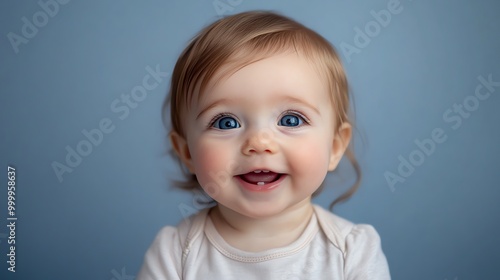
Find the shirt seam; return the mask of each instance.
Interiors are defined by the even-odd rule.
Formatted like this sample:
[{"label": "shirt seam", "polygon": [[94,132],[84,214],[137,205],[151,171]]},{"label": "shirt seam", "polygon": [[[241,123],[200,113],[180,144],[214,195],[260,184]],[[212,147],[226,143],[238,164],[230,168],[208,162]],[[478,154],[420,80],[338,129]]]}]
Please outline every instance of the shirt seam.
[{"label": "shirt seam", "polygon": [[210,233],[206,232],[205,233],[211,244],[221,253],[225,256],[231,259],[242,262],[251,263],[261,262],[286,257],[294,254],[300,251],[306,247],[311,241],[319,231],[317,231],[309,235],[300,246],[294,248],[294,249],[284,252],[272,253],[264,256],[258,257],[243,257],[232,253],[228,251],[218,244]]}]

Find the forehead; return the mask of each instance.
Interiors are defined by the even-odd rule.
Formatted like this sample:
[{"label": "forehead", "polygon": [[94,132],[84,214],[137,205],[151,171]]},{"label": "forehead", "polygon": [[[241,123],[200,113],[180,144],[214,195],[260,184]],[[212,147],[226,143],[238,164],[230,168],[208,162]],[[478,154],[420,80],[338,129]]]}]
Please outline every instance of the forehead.
[{"label": "forehead", "polygon": [[285,94],[294,97],[306,99],[317,99],[318,102],[330,101],[330,95],[328,92],[328,82],[325,76],[324,69],[299,53],[295,52],[285,52],[261,58],[255,58],[245,63],[236,61],[227,63],[219,69],[214,75],[203,92],[198,96],[196,104],[200,106],[214,99],[228,98],[238,96],[254,95],[259,92],[267,92],[267,97],[278,96]]}]

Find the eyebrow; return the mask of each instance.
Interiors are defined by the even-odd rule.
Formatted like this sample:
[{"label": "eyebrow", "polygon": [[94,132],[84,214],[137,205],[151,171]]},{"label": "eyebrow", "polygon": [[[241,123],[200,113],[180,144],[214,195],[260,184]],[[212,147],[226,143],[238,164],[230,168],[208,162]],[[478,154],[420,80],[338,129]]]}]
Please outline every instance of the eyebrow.
[{"label": "eyebrow", "polygon": [[[284,97],[279,97],[277,98],[281,98],[283,102],[285,102],[298,103],[307,107],[315,112],[319,115],[321,115],[318,109],[314,106],[303,100],[299,98],[288,96]],[[209,110],[217,106],[222,105],[228,104],[237,103],[236,101],[229,99],[221,99],[223,100],[218,100],[212,103],[208,106],[202,110],[200,112],[196,117],[195,121],[196,120],[202,115]]]},{"label": "eyebrow", "polygon": [[298,103],[303,105],[307,107],[315,112],[319,115],[321,115],[318,109],[314,106],[310,104],[304,100],[303,100],[299,98],[288,96],[287,96],[283,98],[284,100],[285,101],[293,103]]},{"label": "eyebrow", "polygon": [[224,99],[220,99],[222,100],[218,100],[212,103],[208,106],[202,110],[201,110],[199,114],[197,115],[195,120],[198,120],[199,117],[209,110],[219,105],[223,104],[234,103],[232,100]]}]

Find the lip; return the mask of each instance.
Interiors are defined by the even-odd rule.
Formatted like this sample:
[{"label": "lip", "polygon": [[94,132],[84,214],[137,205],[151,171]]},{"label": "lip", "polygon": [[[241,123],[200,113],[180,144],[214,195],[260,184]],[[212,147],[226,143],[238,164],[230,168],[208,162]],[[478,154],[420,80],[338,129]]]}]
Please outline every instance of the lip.
[{"label": "lip", "polygon": [[250,191],[255,192],[263,192],[270,191],[277,188],[281,183],[287,176],[287,174],[280,174],[280,175],[279,179],[271,183],[263,185],[258,185],[249,183],[243,180],[239,175],[234,177],[236,178],[236,179],[243,188]]}]

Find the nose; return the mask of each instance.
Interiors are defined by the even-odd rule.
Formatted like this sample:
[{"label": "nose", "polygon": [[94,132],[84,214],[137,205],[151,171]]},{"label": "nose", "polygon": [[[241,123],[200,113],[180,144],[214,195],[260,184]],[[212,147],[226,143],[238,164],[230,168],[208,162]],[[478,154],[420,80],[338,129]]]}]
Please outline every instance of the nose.
[{"label": "nose", "polygon": [[277,152],[278,148],[274,133],[269,129],[262,129],[256,132],[250,132],[250,134],[247,138],[242,148],[242,153],[249,156],[253,154],[259,154],[266,153],[273,154]]}]

